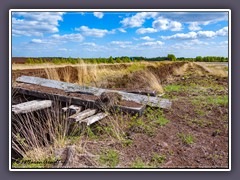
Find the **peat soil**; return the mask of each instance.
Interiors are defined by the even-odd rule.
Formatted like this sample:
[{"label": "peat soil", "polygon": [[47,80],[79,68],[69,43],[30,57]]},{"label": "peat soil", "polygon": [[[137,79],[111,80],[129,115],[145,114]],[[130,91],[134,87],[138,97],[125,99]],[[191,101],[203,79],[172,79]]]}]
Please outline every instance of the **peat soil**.
[{"label": "peat soil", "polygon": [[[110,167],[121,168],[228,168],[229,158],[228,99],[228,79],[210,76],[198,76],[191,75],[184,77],[175,77],[175,81],[170,84],[165,84],[166,93],[165,96],[173,100],[173,104],[171,110],[147,109],[143,117],[133,117],[125,115],[116,115],[108,117],[92,126],[90,133],[83,135],[80,144],[74,144],[78,147],[82,147],[81,151],[86,153],[76,153],[73,163],[70,167],[79,168],[106,168]],[[104,158],[106,161],[99,161]],[[168,90],[170,86],[173,90]]]},{"label": "peat soil", "polygon": [[71,168],[107,168],[111,167],[118,168],[229,168],[229,126],[228,89],[228,78],[205,75],[197,75],[192,72],[179,76],[175,76],[169,81],[165,80],[161,82],[165,92],[164,98],[172,99],[173,103],[171,109],[165,110],[148,108],[142,117],[132,116],[117,113],[104,119],[90,127],[86,133],[82,134],[79,140],[69,143],[74,146],[76,150],[72,163],[68,166]]}]

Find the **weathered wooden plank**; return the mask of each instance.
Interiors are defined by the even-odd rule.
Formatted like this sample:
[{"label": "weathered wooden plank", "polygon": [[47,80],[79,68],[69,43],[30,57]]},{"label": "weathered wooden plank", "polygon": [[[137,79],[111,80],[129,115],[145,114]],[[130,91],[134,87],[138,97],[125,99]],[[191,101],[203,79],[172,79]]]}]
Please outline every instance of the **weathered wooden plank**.
[{"label": "weathered wooden plank", "polygon": [[[68,103],[76,105],[83,106],[86,108],[100,109],[99,108],[99,103],[95,103],[97,102],[93,100],[84,100],[77,97],[71,97],[50,93],[43,92],[36,90],[30,90],[26,88],[20,87],[13,87],[14,91],[24,95],[34,96],[35,97],[45,99],[49,99],[54,101],[58,100],[59,101]],[[142,113],[142,111],[145,109],[139,108],[140,109],[135,108],[117,105],[112,108],[117,109],[120,111],[132,114],[136,114],[137,112],[140,116]],[[63,113],[65,109],[66,112],[67,110],[67,108],[63,108]],[[145,107],[145,105],[142,106]]]},{"label": "weathered wooden plank", "polygon": [[122,95],[122,99],[129,101],[134,101],[143,104],[147,104],[153,107],[166,108],[170,108],[172,104],[170,100],[158,97],[151,97],[144,95],[140,95],[121,91],[98,88],[93,87],[81,86],[75,84],[64,82],[36,77],[26,76],[22,76],[16,79],[17,82],[32,84],[39,85],[52,88],[60,89],[66,91],[77,91],[89,93],[99,96],[104,92],[114,92],[118,93]]},{"label": "weathered wooden plank", "polygon": [[144,111],[146,108],[146,107],[147,106],[143,105],[139,107],[131,107],[123,106],[117,105],[119,106],[115,106],[112,108],[116,111],[118,111],[130,114],[131,115],[135,115],[137,114],[138,116],[142,116]]},{"label": "weathered wooden plank", "polygon": [[156,91],[152,91],[142,90],[126,90],[125,92],[137,94],[139,94],[143,95],[156,97],[157,94]]},{"label": "weathered wooden plank", "polygon": [[81,123],[79,124],[86,123],[87,126],[89,126],[94,123],[108,116],[107,115],[106,113],[99,113],[95,115],[94,115],[82,120],[78,123]]},{"label": "weathered wooden plank", "polygon": [[87,109],[79,113],[69,117],[68,119],[73,122],[78,122],[90,116],[94,115],[97,111],[97,109]]},{"label": "weathered wooden plank", "polygon": [[50,100],[32,100],[34,101],[30,101],[22,103],[16,105],[12,105],[12,110],[15,114],[26,113],[27,113],[43,109],[48,108],[52,106],[52,101]]},{"label": "weathered wooden plank", "polygon": [[70,116],[74,114],[79,113],[82,109],[83,107],[82,106],[70,105],[70,106],[62,108],[62,111],[66,113]]},{"label": "weathered wooden plank", "polygon": [[77,97],[71,97],[57,94],[51,93],[42,92],[37,90],[30,90],[26,88],[19,87],[15,87],[14,90],[15,91],[21,94],[32,96],[39,98],[45,99],[49,99],[54,101],[58,100],[59,101],[73,104],[86,107],[87,108],[96,108],[98,107],[95,102],[96,101],[90,100],[84,100]]}]

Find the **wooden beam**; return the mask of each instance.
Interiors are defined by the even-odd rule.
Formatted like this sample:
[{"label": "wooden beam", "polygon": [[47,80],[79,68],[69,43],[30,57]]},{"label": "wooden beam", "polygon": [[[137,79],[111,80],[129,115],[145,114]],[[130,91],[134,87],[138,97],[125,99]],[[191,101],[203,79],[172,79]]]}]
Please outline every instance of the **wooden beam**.
[{"label": "wooden beam", "polygon": [[34,101],[30,101],[22,103],[16,105],[12,105],[12,112],[16,113],[14,114],[27,113],[43,109],[48,108],[52,106],[52,101],[50,100],[32,100]]},{"label": "wooden beam", "polygon": [[43,78],[27,76],[22,76],[16,79],[17,82],[32,84],[48,87],[53,88],[60,89],[66,91],[76,91],[88,93],[92,94],[96,96],[100,96],[103,92],[114,92],[118,93],[123,96],[122,97],[123,100],[132,101],[143,104],[152,106],[153,107],[166,108],[170,108],[172,104],[170,100],[158,97],[148,97],[150,96],[136,94],[124,92],[123,91],[111,90],[93,87],[83,86],[78,85],[70,83],[53,80],[51,80]]},{"label": "wooden beam", "polygon": [[90,116],[94,115],[97,111],[97,109],[87,109],[79,113],[69,117],[68,119],[73,122],[78,122]]},{"label": "wooden beam", "polygon": [[95,115],[94,115],[80,121],[79,123],[81,124],[85,124],[85,122],[87,126],[89,126],[94,123],[108,116],[107,115],[106,113],[99,113]]},{"label": "wooden beam", "polygon": [[63,113],[64,112],[69,116],[73,115],[74,114],[79,113],[82,109],[84,107],[75,105],[70,105],[70,106],[62,108]]}]

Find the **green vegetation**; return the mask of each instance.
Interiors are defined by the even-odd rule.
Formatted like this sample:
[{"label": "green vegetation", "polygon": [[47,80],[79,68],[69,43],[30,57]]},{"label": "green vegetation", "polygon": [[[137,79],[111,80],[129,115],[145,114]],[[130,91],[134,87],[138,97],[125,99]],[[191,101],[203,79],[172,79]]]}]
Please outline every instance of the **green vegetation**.
[{"label": "green vegetation", "polygon": [[174,54],[168,54],[167,58],[168,56],[168,60],[169,59],[172,61],[176,61],[177,60]]},{"label": "green vegetation", "polygon": [[227,106],[228,104],[228,95],[221,96],[217,95],[219,96],[198,96],[194,99],[191,100],[192,104],[195,105],[210,106],[208,105],[217,106]]},{"label": "green vegetation", "polygon": [[134,168],[153,168],[153,167],[148,165],[144,163],[142,159],[138,157],[139,158],[135,158],[137,159],[132,163],[133,164],[129,167]]},{"label": "green vegetation", "polygon": [[109,166],[107,167],[115,168],[119,163],[119,156],[118,152],[117,152],[113,150],[108,150],[104,152],[100,155],[100,160],[99,158],[100,163]]},{"label": "green vegetation", "polygon": [[189,134],[179,133],[177,135],[181,140],[183,144],[185,144],[189,145],[193,143],[194,141],[194,140],[193,136]]},{"label": "green vegetation", "polygon": [[160,164],[164,163],[165,159],[166,161],[166,156],[164,155],[160,155],[156,153],[154,153],[152,157],[151,162],[156,166]]},{"label": "green vegetation", "polygon": [[168,54],[167,57],[154,57],[150,58],[138,56],[136,57],[131,57],[131,58],[127,56],[118,57],[114,57],[110,56],[109,58],[100,58],[102,57],[96,58],[74,58],[70,57],[66,58],[60,57],[51,57],[31,58],[27,58],[26,63],[29,64],[35,64],[50,63],[48,62],[55,64],[76,64],[81,62],[93,64],[106,63],[111,63],[109,64],[118,63],[125,63],[143,61],[163,61],[167,60],[176,61],[189,61],[208,62],[228,62],[228,58],[227,57],[213,56],[209,56],[201,57],[203,56],[198,56],[195,58],[176,57],[174,54]]},{"label": "green vegetation", "polygon": [[171,84],[166,86],[165,85],[164,89],[166,92],[170,92],[174,91],[178,92],[183,90],[185,87],[181,85],[177,85]]}]

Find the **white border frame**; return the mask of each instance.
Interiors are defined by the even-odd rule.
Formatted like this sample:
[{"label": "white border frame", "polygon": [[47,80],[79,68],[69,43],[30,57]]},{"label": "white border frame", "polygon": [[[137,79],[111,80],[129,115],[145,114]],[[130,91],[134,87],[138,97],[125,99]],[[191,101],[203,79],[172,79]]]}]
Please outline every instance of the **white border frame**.
[{"label": "white border frame", "polygon": [[[231,171],[231,10],[229,9],[10,9],[9,12],[9,171]],[[12,101],[11,103],[12,97],[11,98],[12,90],[12,35],[12,12],[19,12],[24,10],[25,12],[34,11],[44,12],[48,11],[55,12],[145,12],[143,11],[150,12],[222,12],[228,12],[228,75],[229,75],[228,79],[229,91],[228,89],[229,95],[229,128],[229,150],[228,154],[229,158],[229,168],[227,169],[170,169],[129,169],[92,169],[48,169],[13,169],[11,159],[11,118],[12,120],[11,113],[11,108]]]}]

